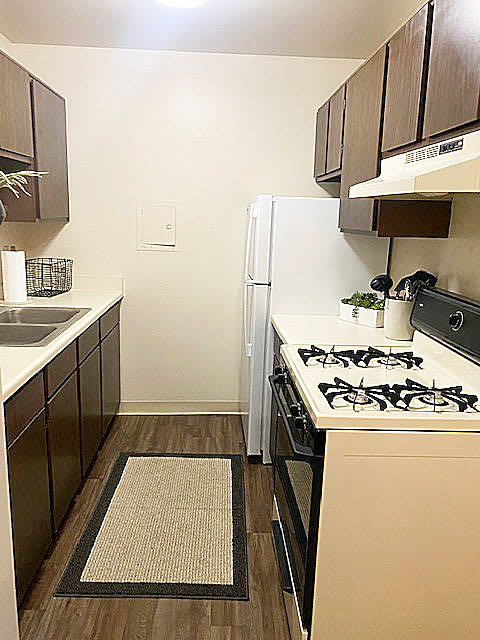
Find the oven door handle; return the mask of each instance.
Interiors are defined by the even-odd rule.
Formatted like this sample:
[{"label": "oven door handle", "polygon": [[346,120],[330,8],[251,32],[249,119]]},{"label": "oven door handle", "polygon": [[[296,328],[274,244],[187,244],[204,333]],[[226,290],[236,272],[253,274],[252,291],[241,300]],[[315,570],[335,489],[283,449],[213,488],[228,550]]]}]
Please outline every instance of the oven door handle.
[{"label": "oven door handle", "polygon": [[296,442],[292,434],[288,418],[276,386],[276,381],[281,378],[281,376],[269,375],[269,381],[275,401],[285,426],[292,449],[296,455],[307,457],[314,457],[313,450],[309,447],[300,444]]}]

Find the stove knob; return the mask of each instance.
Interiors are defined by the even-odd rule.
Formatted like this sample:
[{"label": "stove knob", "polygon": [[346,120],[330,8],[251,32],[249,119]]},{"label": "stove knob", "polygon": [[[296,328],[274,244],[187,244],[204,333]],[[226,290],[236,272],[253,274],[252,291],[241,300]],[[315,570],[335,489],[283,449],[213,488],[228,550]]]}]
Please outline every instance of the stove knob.
[{"label": "stove knob", "polygon": [[450,326],[453,331],[458,331],[462,326],[464,322],[464,316],[462,312],[460,311],[456,311],[449,316],[449,320],[448,321]]},{"label": "stove knob", "polygon": [[298,429],[302,430],[306,430],[308,425],[306,417],[303,415],[294,418],[294,423],[297,428]]},{"label": "stove knob", "polygon": [[290,411],[292,416],[297,416],[297,417],[302,415],[302,407],[299,403],[290,405]]}]

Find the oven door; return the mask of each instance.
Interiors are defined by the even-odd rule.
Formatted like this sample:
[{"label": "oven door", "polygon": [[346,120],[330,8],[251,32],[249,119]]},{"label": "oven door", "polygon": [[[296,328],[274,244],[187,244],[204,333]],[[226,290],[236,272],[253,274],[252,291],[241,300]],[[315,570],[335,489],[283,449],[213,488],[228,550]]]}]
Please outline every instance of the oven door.
[{"label": "oven door", "polygon": [[[269,378],[277,410],[277,423],[274,464],[274,491],[286,548],[286,552],[292,572],[298,574],[298,583],[295,588],[300,613],[304,628],[310,628],[314,567],[309,567],[312,548],[311,520],[319,511],[311,502],[323,468],[323,458],[314,455],[312,434],[307,430],[298,428],[291,409],[298,407],[298,394],[287,377],[280,375]],[[313,538],[316,543],[316,532]]]}]

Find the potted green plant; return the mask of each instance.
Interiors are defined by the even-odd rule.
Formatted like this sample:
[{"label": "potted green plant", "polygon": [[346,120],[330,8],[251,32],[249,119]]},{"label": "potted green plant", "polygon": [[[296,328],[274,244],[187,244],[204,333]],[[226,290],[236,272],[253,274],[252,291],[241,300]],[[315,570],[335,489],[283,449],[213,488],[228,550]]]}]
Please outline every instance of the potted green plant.
[{"label": "potted green plant", "polygon": [[377,328],[384,326],[384,300],[380,299],[375,292],[362,292],[356,291],[348,298],[341,299],[340,310],[340,319],[354,323]]},{"label": "potted green plant", "polygon": [[[31,178],[40,178],[48,172],[41,172],[28,170],[24,170],[7,174],[0,170],[0,189],[7,189],[13,193],[17,199],[22,195],[22,193],[31,198],[31,194],[27,191],[28,179]],[[6,220],[6,210],[0,197],[0,224]]]}]

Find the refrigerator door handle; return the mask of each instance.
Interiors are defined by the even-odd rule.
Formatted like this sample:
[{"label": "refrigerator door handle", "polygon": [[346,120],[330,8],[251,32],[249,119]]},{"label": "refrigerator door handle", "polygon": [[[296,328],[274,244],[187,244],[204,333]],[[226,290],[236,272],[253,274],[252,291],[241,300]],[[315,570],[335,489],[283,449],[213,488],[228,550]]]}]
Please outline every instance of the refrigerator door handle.
[{"label": "refrigerator door handle", "polygon": [[253,249],[253,237],[254,227],[256,223],[256,219],[258,215],[257,203],[252,203],[249,208],[249,217],[247,237],[246,250],[245,260],[244,277],[244,281],[247,281],[249,278],[249,272],[250,254]]},{"label": "refrigerator door handle", "polygon": [[254,286],[253,283],[249,283],[245,282],[243,292],[243,311],[244,341],[245,357],[252,357],[252,352],[253,344],[250,338],[250,332],[247,327],[247,325],[250,325],[251,319],[250,309],[248,307],[248,287]]}]

